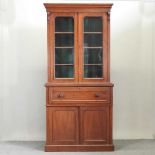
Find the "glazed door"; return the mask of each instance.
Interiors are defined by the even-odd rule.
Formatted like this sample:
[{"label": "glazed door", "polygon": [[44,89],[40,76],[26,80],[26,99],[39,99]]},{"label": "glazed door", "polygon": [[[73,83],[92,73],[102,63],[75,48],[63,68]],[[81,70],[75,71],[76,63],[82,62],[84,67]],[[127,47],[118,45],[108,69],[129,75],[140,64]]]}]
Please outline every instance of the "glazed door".
[{"label": "glazed door", "polygon": [[79,81],[82,82],[103,82],[108,81],[108,76],[109,68],[108,63],[109,59],[108,50],[108,41],[107,37],[108,35],[108,31],[107,14],[103,13],[80,13],[79,16],[79,43],[79,68],[80,66],[79,75]]},{"label": "glazed door", "polygon": [[78,57],[77,53],[77,14],[75,13],[53,13],[49,15],[48,32],[48,38],[49,50],[48,48],[49,54],[49,67],[48,65],[49,72],[49,76],[48,74],[49,81],[61,83],[62,82],[77,82],[78,80],[78,72],[77,74],[78,68],[77,62]]}]

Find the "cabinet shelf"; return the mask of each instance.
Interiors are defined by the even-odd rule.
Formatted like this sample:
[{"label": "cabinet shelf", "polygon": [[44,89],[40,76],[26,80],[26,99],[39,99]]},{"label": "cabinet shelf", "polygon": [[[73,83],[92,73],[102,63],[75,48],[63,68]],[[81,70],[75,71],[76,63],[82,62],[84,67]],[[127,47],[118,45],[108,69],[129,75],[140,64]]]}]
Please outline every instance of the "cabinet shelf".
[{"label": "cabinet shelf", "polygon": [[82,32],[85,34],[102,34],[102,32]]},{"label": "cabinet shelf", "polygon": [[55,34],[73,34],[75,32],[55,32]]},{"label": "cabinet shelf", "polygon": [[75,64],[54,64],[57,66],[73,66]]},{"label": "cabinet shelf", "polygon": [[54,48],[75,48],[72,46],[60,46],[62,47],[57,46],[57,47]]},{"label": "cabinet shelf", "polygon": [[99,65],[99,66],[104,64],[84,64],[86,66],[98,66]]},{"label": "cabinet shelf", "polygon": [[94,47],[86,47],[88,46],[82,48],[104,48],[102,46]]}]

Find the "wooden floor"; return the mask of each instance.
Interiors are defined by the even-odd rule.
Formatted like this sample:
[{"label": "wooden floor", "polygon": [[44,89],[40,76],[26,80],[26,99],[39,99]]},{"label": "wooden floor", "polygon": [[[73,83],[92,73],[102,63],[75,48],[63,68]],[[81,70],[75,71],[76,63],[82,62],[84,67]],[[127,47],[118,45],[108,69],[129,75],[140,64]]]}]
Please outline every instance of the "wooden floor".
[{"label": "wooden floor", "polygon": [[44,142],[0,142],[0,155],[60,155],[58,154],[63,155],[155,155],[155,140],[116,140],[114,141],[115,145],[115,151],[113,152],[51,152],[44,152]]}]

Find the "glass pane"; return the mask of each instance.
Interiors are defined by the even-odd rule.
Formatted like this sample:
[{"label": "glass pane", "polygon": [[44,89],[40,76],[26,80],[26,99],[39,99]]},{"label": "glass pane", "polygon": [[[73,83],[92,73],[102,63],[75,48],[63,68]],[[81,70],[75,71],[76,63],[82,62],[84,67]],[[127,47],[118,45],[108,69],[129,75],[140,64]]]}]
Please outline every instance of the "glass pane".
[{"label": "glass pane", "polygon": [[102,17],[85,17],[84,20],[84,31],[87,32],[102,32]]},{"label": "glass pane", "polygon": [[58,64],[73,64],[74,63],[73,60],[74,56],[73,58],[73,48],[56,48],[55,51],[55,63]]},{"label": "glass pane", "polygon": [[84,65],[84,78],[101,78],[102,76],[102,66],[100,65]]},{"label": "glass pane", "polygon": [[55,32],[73,32],[74,30],[74,26],[73,21],[74,23],[73,17],[56,17],[55,20]]},{"label": "glass pane", "polygon": [[84,47],[101,47],[102,45],[102,34],[84,34]]},{"label": "glass pane", "polygon": [[102,17],[85,17],[84,20],[84,24],[83,28],[84,30],[83,34],[84,38],[83,48],[84,62],[84,78],[102,78],[103,76],[103,55],[103,26]]},{"label": "glass pane", "polygon": [[65,47],[70,46],[74,46],[74,35],[72,34],[55,34],[55,46],[58,47],[63,47],[64,46]]},{"label": "glass pane", "polygon": [[74,74],[74,72],[73,65],[69,66],[68,65],[64,65],[60,66],[56,65],[55,68],[55,77],[58,78],[73,78]]},{"label": "glass pane", "polygon": [[88,48],[85,48],[84,51],[84,64],[102,64],[102,48],[95,48],[97,49],[93,48],[92,49]]},{"label": "glass pane", "polygon": [[[74,18],[72,17],[56,17],[55,20],[55,78],[73,78],[74,76]],[[64,65],[67,64],[69,65]]]}]

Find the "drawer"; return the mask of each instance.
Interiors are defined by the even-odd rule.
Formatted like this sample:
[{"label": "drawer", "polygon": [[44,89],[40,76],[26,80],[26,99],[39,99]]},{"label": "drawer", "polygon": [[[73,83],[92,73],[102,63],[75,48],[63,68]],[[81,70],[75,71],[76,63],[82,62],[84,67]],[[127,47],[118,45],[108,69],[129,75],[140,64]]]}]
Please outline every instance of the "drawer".
[{"label": "drawer", "polygon": [[110,102],[110,87],[51,87],[53,88],[49,88],[49,98],[50,102],[55,101],[95,101]]}]

